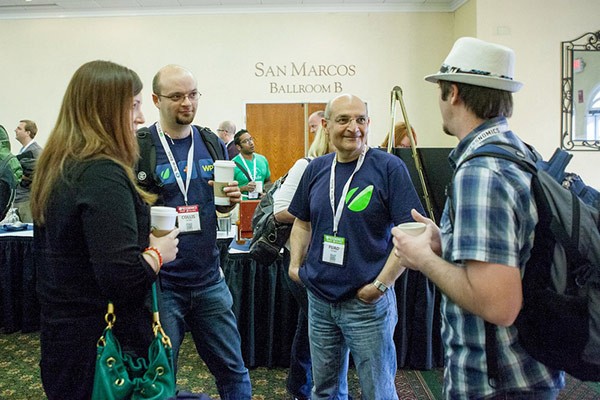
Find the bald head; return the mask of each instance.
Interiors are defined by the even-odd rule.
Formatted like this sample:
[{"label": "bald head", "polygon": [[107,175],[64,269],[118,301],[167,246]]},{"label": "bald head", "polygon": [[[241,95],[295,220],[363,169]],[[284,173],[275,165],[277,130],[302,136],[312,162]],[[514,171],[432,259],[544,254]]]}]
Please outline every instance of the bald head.
[{"label": "bald head", "polygon": [[158,71],[153,80],[153,93],[152,97],[155,105],[159,110],[160,122],[164,131],[172,137],[182,138],[188,135],[192,131],[188,128],[194,120],[200,95],[197,89],[197,82],[193,75],[189,70],[177,65],[167,65]]},{"label": "bald head", "polygon": [[234,123],[231,121],[222,121],[217,130],[217,132],[220,138],[227,143],[231,140],[232,140],[234,136],[236,131],[236,127]]},{"label": "bald head", "polygon": [[160,69],[156,74],[153,79],[152,85],[153,93],[158,94],[162,94],[162,91],[169,82],[173,80],[179,80],[186,77],[193,80],[197,84],[196,80],[191,72],[187,69],[181,66],[173,64],[170,64]]},{"label": "bald head", "polygon": [[368,117],[368,111],[366,103],[358,97],[350,94],[343,94],[336,97],[329,102],[326,107],[324,114],[324,119],[330,119],[335,116],[335,112],[336,108],[338,108],[350,105],[364,107],[364,114]]},{"label": "bald head", "polygon": [[308,124],[310,133],[315,134],[320,126],[321,126],[321,121],[324,116],[324,111],[320,110],[320,111],[313,112],[309,117],[308,120]]}]

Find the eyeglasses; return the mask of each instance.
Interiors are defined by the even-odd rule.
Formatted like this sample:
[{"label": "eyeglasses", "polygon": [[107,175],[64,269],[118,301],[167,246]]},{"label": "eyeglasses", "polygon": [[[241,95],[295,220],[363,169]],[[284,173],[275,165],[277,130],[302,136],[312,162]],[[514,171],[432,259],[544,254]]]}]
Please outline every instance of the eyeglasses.
[{"label": "eyeglasses", "polygon": [[366,125],[368,121],[368,117],[364,116],[360,116],[358,117],[352,118],[348,116],[339,116],[334,119],[334,122],[339,125],[343,126],[347,126],[348,125],[353,121],[355,121],[357,125],[361,125],[362,126]]},{"label": "eyeglasses", "polygon": [[217,132],[228,132],[224,129],[217,129]]},{"label": "eyeglasses", "polygon": [[251,137],[246,139],[245,139],[239,142],[242,144],[246,144],[250,142],[256,143],[256,139]]},{"label": "eyeglasses", "polygon": [[201,96],[201,94],[197,91],[192,91],[192,92],[185,94],[180,93],[176,93],[171,95],[168,95],[156,94],[157,96],[166,98],[175,103],[177,103],[181,102],[185,99],[187,98],[188,99],[192,102],[198,100]]}]

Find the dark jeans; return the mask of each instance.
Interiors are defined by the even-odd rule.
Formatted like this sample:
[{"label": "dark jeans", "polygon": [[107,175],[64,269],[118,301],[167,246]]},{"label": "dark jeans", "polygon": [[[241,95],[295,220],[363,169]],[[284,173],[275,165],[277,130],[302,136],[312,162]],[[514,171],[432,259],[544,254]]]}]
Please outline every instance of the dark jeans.
[{"label": "dark jeans", "polygon": [[285,276],[289,289],[299,306],[299,310],[296,329],[291,350],[290,363],[290,367],[287,380],[287,389],[289,393],[298,398],[310,398],[312,383],[311,359],[308,332],[308,301],[306,288],[291,280],[287,272],[289,265],[289,254],[286,250],[284,257],[284,264],[286,267]]}]

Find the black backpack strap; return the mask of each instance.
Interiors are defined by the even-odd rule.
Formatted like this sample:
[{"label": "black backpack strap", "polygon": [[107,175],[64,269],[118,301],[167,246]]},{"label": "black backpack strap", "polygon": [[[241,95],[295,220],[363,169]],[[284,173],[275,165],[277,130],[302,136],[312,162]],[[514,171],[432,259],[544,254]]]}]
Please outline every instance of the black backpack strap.
[{"label": "black backpack strap", "polygon": [[210,155],[213,160],[227,160],[226,150],[225,146],[221,139],[213,132],[208,128],[195,125],[194,126],[199,132],[201,137],[207,148]]},{"label": "black backpack strap", "polygon": [[140,156],[136,168],[136,176],[138,183],[144,190],[157,194],[159,191],[162,184],[156,175],[156,155],[155,146],[150,128],[146,127],[142,127],[136,133],[138,143]]},{"label": "black backpack strap", "polygon": [[236,164],[236,165],[242,172],[245,175],[249,182],[253,181],[247,170],[241,164],[236,161],[233,162]]}]

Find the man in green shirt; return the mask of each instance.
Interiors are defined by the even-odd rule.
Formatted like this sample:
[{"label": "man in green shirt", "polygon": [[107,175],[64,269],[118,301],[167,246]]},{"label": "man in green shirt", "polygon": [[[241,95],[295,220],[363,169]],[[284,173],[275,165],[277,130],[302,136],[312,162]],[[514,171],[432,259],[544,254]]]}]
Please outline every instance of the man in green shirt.
[{"label": "man in green shirt", "polygon": [[236,164],[234,178],[238,183],[243,196],[249,199],[256,199],[260,197],[264,191],[264,185],[270,181],[270,171],[267,159],[262,155],[255,153],[255,140],[247,130],[242,129],[235,134],[234,138],[234,142],[240,153],[232,159]]}]

